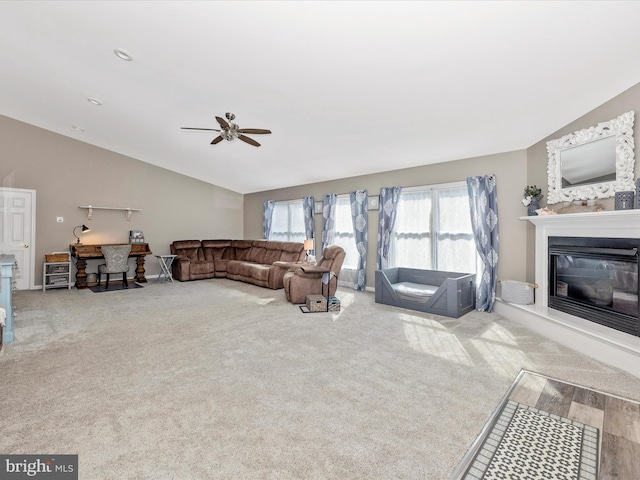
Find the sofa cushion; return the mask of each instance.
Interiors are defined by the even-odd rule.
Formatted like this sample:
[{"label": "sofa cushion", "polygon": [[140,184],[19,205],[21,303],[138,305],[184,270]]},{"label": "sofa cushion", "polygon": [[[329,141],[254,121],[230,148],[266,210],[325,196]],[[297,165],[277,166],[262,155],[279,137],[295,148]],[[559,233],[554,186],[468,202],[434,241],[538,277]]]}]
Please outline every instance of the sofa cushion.
[{"label": "sofa cushion", "polygon": [[285,252],[292,253],[298,253],[298,254],[303,251],[304,251],[304,244],[299,242],[278,242],[280,243],[280,247],[279,249]]},{"label": "sofa cushion", "polygon": [[264,263],[265,253],[266,255],[266,249],[262,246],[252,246],[247,256],[247,261],[261,264]]},{"label": "sofa cushion", "polygon": [[194,248],[192,249],[180,249],[178,255],[183,256],[187,258],[192,262],[196,262],[199,261],[200,256],[201,252],[198,248]]},{"label": "sofa cushion", "polygon": [[250,277],[266,285],[269,279],[269,274],[271,266],[270,265],[256,264],[251,265],[250,273]]},{"label": "sofa cushion", "polygon": [[182,241],[174,241],[171,245],[170,251],[174,254],[183,257],[185,257],[192,261],[198,261],[205,260],[201,248],[201,242],[198,240],[184,240]]},{"label": "sofa cushion", "polygon": [[302,259],[302,255],[298,252],[290,252],[282,251],[279,260],[285,262],[296,262]]},{"label": "sofa cushion", "polygon": [[259,263],[243,262],[238,262],[237,265],[238,268],[236,273],[246,278],[250,278],[266,284],[269,279],[269,271],[270,265],[260,265]]},{"label": "sofa cushion", "polygon": [[250,278],[254,280],[265,284],[268,280],[270,266],[258,264],[250,262],[246,262],[230,261],[228,264],[228,272],[246,278]]},{"label": "sofa cushion", "polygon": [[242,261],[246,261],[247,259],[250,248],[237,248],[237,246],[234,250],[235,258],[235,260]]},{"label": "sofa cushion", "polygon": [[322,257],[318,260],[317,265],[324,267],[328,267],[333,265],[335,257],[339,254],[345,252],[342,248],[336,245],[332,245],[325,247]]},{"label": "sofa cushion", "polygon": [[280,256],[279,260],[287,262],[294,262],[302,260],[304,255],[304,247],[302,243],[294,242],[281,242],[280,249]]},{"label": "sofa cushion", "polygon": [[281,254],[281,250],[282,242],[274,241],[268,241],[265,246],[265,254],[261,263],[271,265],[275,262],[280,260]]},{"label": "sofa cushion", "polygon": [[231,260],[227,262],[227,272],[228,274],[239,275],[241,270],[241,265],[245,262],[241,260]]},{"label": "sofa cushion", "polygon": [[178,250],[181,249],[190,249],[197,248],[201,247],[201,241],[199,240],[183,240],[181,241],[175,241],[172,243],[172,247]]},{"label": "sofa cushion", "polygon": [[231,240],[202,240],[202,247],[205,259],[208,260],[220,260],[224,258],[226,251],[231,249]]},{"label": "sofa cushion", "polygon": [[214,248],[203,248],[204,256],[205,254],[205,259],[217,261],[218,260],[222,260],[226,251],[228,247],[218,247]]},{"label": "sofa cushion", "polygon": [[215,260],[214,265],[216,274],[217,273],[222,274],[217,276],[225,276],[227,272],[227,268],[229,261],[230,260],[226,260],[222,259],[224,260]]},{"label": "sofa cushion", "polygon": [[205,275],[210,274],[214,272],[214,262],[205,260],[203,261],[191,261],[190,266],[190,274],[193,276]]},{"label": "sofa cushion", "polygon": [[249,248],[253,245],[254,241],[252,240],[232,240],[231,245],[232,247],[237,248]]},{"label": "sofa cushion", "polygon": [[248,240],[232,240],[231,246],[234,251],[235,257],[234,259],[237,260],[246,261],[249,251],[253,244],[253,242]]}]

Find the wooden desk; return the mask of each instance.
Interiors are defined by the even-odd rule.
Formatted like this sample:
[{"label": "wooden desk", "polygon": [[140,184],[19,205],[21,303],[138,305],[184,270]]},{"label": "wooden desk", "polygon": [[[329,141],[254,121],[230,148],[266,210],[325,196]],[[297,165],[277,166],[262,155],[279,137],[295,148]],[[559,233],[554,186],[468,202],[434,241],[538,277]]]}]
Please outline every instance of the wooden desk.
[{"label": "wooden desk", "polygon": [[[87,288],[87,280],[86,267],[88,259],[100,259],[104,257],[101,251],[102,245],[71,244],[70,247],[71,256],[76,259],[76,265],[77,269],[75,286],[79,289]],[[136,257],[136,268],[134,280],[139,283],[143,283],[147,282],[145,275],[144,265],[145,261],[145,256],[152,254],[147,243],[142,243],[138,244],[131,244],[131,250],[129,257]],[[110,245],[119,245],[117,244],[107,244]]]}]

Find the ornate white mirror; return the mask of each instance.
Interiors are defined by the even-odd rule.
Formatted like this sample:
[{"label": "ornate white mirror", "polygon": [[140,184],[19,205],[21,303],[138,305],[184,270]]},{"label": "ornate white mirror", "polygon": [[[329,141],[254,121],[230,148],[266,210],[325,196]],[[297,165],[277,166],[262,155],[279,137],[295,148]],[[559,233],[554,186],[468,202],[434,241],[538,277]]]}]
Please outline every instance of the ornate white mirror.
[{"label": "ornate white mirror", "polygon": [[566,201],[600,199],[614,196],[617,191],[635,190],[634,169],[634,143],[633,134],[634,112],[630,111],[608,122],[600,123],[596,126],[581,130],[558,139],[547,142],[548,160],[548,203],[552,204]]}]

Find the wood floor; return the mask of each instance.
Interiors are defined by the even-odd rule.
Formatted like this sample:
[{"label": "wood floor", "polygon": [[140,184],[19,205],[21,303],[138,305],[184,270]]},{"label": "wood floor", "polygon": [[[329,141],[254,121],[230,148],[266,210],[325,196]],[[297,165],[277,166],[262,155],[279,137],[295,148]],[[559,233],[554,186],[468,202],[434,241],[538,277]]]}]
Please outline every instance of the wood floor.
[{"label": "wood floor", "polygon": [[[600,451],[598,480],[640,480],[640,403],[624,399],[545,377],[534,373],[523,371],[508,394],[507,399],[536,408],[543,411],[574,420],[583,424],[593,426],[599,430]],[[483,440],[481,437],[467,454],[452,476],[450,480],[460,480],[476,453]],[[500,404],[493,415],[501,408]]]},{"label": "wood floor", "polygon": [[524,372],[517,384],[510,394],[509,399],[598,428],[600,432],[600,443],[599,480],[640,480],[640,404],[577,386],[546,378],[532,373]]}]

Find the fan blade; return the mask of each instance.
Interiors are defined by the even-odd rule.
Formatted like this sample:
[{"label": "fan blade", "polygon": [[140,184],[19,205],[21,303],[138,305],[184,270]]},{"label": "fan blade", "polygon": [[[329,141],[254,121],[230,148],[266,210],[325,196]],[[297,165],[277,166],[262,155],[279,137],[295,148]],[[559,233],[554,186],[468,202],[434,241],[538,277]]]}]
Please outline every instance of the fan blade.
[{"label": "fan blade", "polygon": [[220,117],[216,116],[215,118],[223,129],[227,130],[230,128],[228,122],[224,119]]},{"label": "fan blade", "polygon": [[196,130],[211,131],[215,131],[219,132],[222,130],[217,129],[205,128],[187,127],[181,127],[181,129],[192,130]]},{"label": "fan blade", "polygon": [[239,133],[256,134],[269,134],[273,133],[269,130],[263,129],[247,128],[245,129],[239,129],[238,131]]},{"label": "fan blade", "polygon": [[241,134],[239,134],[238,137],[241,140],[251,145],[258,147],[261,145],[256,141],[252,139]]},{"label": "fan blade", "polygon": [[211,145],[214,145],[222,141],[223,139],[223,137],[221,136],[217,136],[211,143]]}]

